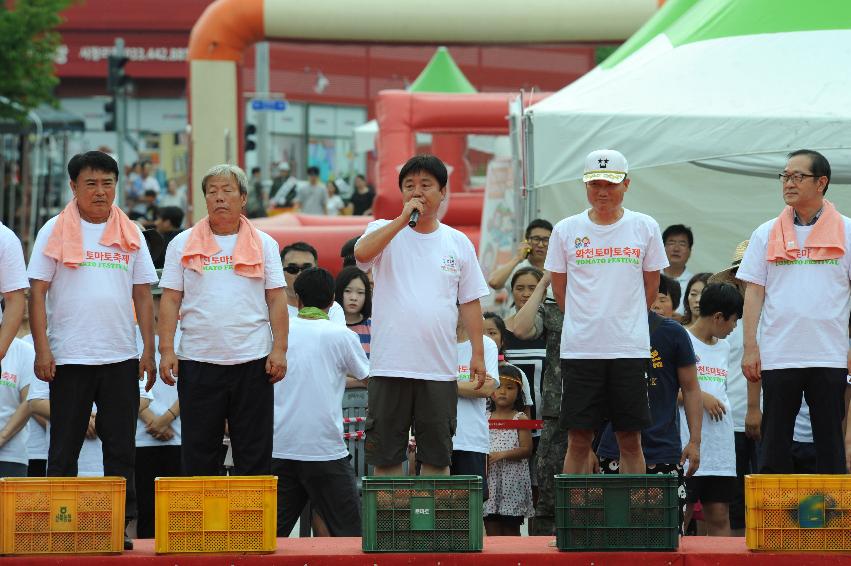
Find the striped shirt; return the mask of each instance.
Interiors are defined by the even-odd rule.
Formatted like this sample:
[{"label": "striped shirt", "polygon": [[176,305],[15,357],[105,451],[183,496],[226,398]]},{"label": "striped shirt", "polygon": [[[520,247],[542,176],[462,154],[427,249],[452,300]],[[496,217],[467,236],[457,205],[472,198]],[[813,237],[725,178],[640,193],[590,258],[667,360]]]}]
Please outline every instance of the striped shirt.
[{"label": "striped shirt", "polygon": [[348,328],[358,334],[361,344],[368,359],[370,355],[371,327],[371,319],[367,319],[355,324],[347,324]]}]

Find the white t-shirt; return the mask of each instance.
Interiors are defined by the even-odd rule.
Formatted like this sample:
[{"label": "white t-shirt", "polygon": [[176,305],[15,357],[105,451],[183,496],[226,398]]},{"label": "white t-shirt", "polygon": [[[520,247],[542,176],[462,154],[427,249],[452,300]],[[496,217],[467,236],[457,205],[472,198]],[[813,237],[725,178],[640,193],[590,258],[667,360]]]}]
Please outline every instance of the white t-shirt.
[{"label": "white t-shirt", "polygon": [[346,206],[342,198],[338,195],[334,195],[327,199],[325,204],[326,210],[327,215],[334,216],[339,215],[341,210]]},{"label": "white t-shirt", "polygon": [[[735,443],[730,403],[726,393],[726,385],[729,372],[730,345],[724,340],[718,340],[715,345],[707,345],[688,332],[696,355],[698,380],[701,390],[714,396],[725,406],[726,412],[721,421],[716,421],[710,417],[708,412],[703,410],[701,437],[701,460],[696,476],[736,476]],[[690,438],[684,409],[680,405],[680,433],[682,445],[686,445]]]},{"label": "white t-shirt", "polygon": [[6,293],[17,290],[30,288],[28,280],[21,243],[16,234],[0,222],[0,293]]},{"label": "white t-shirt", "polygon": [[287,360],[287,376],[273,386],[275,396],[273,458],[306,461],[330,461],[348,457],[348,450],[343,438],[342,404],[347,374],[362,380],[369,374],[369,363],[356,333],[329,320],[310,320],[295,318],[290,320]]},{"label": "white t-shirt", "polygon": [[[169,386],[158,377],[149,392],[145,391],[146,380],[139,381],[140,398],[152,399],[148,409],[158,416],[164,414],[178,399],[177,386]],[[171,422],[170,426],[174,432],[172,439],[167,441],[158,440],[148,433],[142,420],[137,417],[136,447],[173,446],[181,446],[181,422],[179,416]],[[159,337],[155,336],[155,363],[158,368],[161,359],[158,348]],[[179,328],[175,332],[174,343],[175,348],[179,343],[181,333]],[[137,328],[137,341],[142,348],[142,340],[141,333]]]},{"label": "white t-shirt", "polygon": [[648,318],[643,273],[662,270],[668,265],[659,227],[654,218],[625,208],[622,218],[612,225],[597,225],[589,219],[589,209],[559,222],[552,233],[545,266],[548,271],[567,274],[566,299],[560,357],[564,359],[593,359],[648,358],[650,353]]},{"label": "white t-shirt", "polygon": [[805,399],[802,399],[801,407],[795,421],[793,440],[797,442],[808,443],[814,443],[810,418],[810,411]]},{"label": "white t-shirt", "polygon": [[739,321],[733,331],[725,340],[730,345],[729,372],[726,385],[727,395],[731,405],[731,413],[735,432],[745,432],[745,420],[747,409],[747,380],[742,372],[741,365],[743,354],[743,323]]},{"label": "white t-shirt", "polygon": [[[29,460],[46,460],[48,452],[48,444],[46,428],[41,426],[36,420],[35,415],[29,419],[27,427],[28,429],[27,452]],[[32,347],[33,343],[32,336],[29,334],[20,338]]]},{"label": "white t-shirt", "polygon": [[155,176],[149,175],[142,180],[142,194],[148,190],[154,190],[159,195],[161,189],[158,181]]},{"label": "white t-shirt", "polygon": [[265,290],[280,288],[286,286],[277,243],[266,233],[258,231],[263,244],[265,279],[250,278],[235,274],[233,267],[233,252],[238,235],[214,236],[220,251],[205,263],[202,274],[183,266],[181,262],[184,248],[191,232],[187,230],[177,235],[168,246],[160,286],[183,292],[180,326],[183,333],[176,353],[179,359],[226,365],[234,365],[263,358],[270,353],[273,340],[265,294]]},{"label": "white t-shirt", "polygon": [[[331,321],[345,326],[346,324],[345,313],[342,307],[338,302],[333,302],[330,308],[328,314]],[[297,317],[299,309],[298,308],[288,304],[287,307],[290,320]]]},{"label": "white t-shirt", "polygon": [[[22,402],[26,402],[26,397],[21,401],[22,390],[31,385],[35,379],[34,368],[35,352],[31,345],[22,340],[15,338],[10,345],[5,357],[0,362],[0,427],[4,426],[18,409]],[[27,449],[29,430],[26,425],[0,448],[0,462],[10,462],[22,464],[27,464],[29,459]]]},{"label": "white t-shirt", "polygon": [[[488,295],[489,291],[472,244],[462,232],[441,223],[436,230],[427,234],[421,234],[408,227],[399,232],[373,261],[365,263],[358,262],[358,267],[365,272],[372,268],[375,285],[373,297],[370,376],[400,377],[441,381],[455,381],[457,372],[456,327],[458,315],[457,303],[466,304]],[[390,220],[375,220],[368,225],[365,235],[389,224]]]},{"label": "white t-shirt", "polygon": [[[97,437],[93,439],[85,438],[81,448],[78,460],[78,477],[99,477],[104,475],[103,462],[103,453],[101,440]],[[28,401],[38,399],[49,400],[49,383],[34,378],[27,397]],[[51,426],[49,422],[46,433],[47,442],[49,446],[50,430]],[[94,403],[92,407],[92,413],[97,412]]]},{"label": "white t-shirt", "polygon": [[[453,438],[453,450],[460,450],[488,454],[490,440],[486,398],[466,398],[459,395],[457,405],[456,432]],[[469,366],[472,354],[472,343],[468,340],[457,344],[457,361],[458,365],[457,382],[469,382],[471,378]],[[498,386],[500,382],[498,366],[498,350],[494,341],[487,336],[483,336],[486,373],[493,378]]]},{"label": "white t-shirt", "polygon": [[123,252],[120,248],[103,246],[99,243],[107,223],[93,224],[81,220],[83,243],[83,262],[76,268],[70,268],[43,254],[56,221],[55,217],[50,219],[38,233],[29,263],[28,274],[30,278],[50,282],[47,298],[48,337],[51,350],[58,365],[69,364],[96,365],[114,363],[140,357],[136,342],[132,295],[133,285],[157,283],[157,276],[145,239],[139,231],[140,249],[135,252]]},{"label": "white t-shirt", "polygon": [[[766,262],[767,240],[776,219],[764,223],[754,231],[737,274],[738,279],[765,286],[765,298],[759,326],[758,337],[762,369],[769,370],[790,368],[827,367],[843,368],[847,366],[849,312],[851,308],[851,254],[847,253],[840,259],[819,261],[808,259],[810,249],[806,247],[795,261]],[[794,226],[799,245],[804,245],[813,227]],[[851,219],[844,217],[846,247],[851,245]]]}]

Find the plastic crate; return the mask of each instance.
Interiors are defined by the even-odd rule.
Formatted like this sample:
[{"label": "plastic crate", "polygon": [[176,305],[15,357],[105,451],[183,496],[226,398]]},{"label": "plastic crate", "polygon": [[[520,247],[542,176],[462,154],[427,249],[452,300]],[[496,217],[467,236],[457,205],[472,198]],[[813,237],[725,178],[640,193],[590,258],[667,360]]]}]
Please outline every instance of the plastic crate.
[{"label": "plastic crate", "polygon": [[672,475],[597,475],[556,475],[556,513],[557,547],[561,550],[589,550],[598,551],[621,550],[676,550],[679,543],[678,525],[679,519],[677,488],[677,477]]},{"label": "plastic crate", "polygon": [[5,478],[0,481],[0,542],[3,554],[98,554],[121,553],[123,549],[125,518],[125,479],[120,477],[74,478],[52,478]]},{"label": "plastic crate", "polygon": [[482,478],[478,476],[458,476],[374,477],[366,476],[362,481],[363,528],[362,549],[366,552],[464,552],[481,551],[483,542],[482,497]]},{"label": "plastic crate", "polygon": [[749,475],[745,477],[746,531],[746,545],[751,550],[819,551],[851,551],[851,476],[844,475]]},{"label": "plastic crate", "polygon": [[277,494],[277,478],[273,476],[201,476],[180,478],[155,478],[155,553],[273,553],[276,549]]}]

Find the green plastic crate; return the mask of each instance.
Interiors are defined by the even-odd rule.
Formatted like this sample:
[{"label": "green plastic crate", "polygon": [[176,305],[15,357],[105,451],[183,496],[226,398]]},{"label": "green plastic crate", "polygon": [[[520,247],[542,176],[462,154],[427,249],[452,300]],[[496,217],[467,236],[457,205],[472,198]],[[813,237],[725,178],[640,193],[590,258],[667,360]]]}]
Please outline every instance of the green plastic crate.
[{"label": "green plastic crate", "polygon": [[481,551],[483,543],[482,498],[482,478],[478,476],[458,476],[374,477],[366,476],[362,481],[363,528],[362,549],[366,552],[464,552]]},{"label": "green plastic crate", "polygon": [[677,477],[672,475],[556,475],[556,512],[557,546],[560,550],[581,550],[598,551],[621,550],[677,550],[679,541],[678,526],[679,519],[677,489]]}]

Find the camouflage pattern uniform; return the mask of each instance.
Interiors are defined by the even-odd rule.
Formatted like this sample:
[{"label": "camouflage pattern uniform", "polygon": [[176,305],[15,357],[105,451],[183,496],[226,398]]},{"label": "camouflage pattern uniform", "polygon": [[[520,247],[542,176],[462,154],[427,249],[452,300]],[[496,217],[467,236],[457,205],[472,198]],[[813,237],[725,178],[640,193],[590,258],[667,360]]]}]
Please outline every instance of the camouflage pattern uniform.
[{"label": "camouflage pattern uniform", "polygon": [[541,417],[543,421],[543,428],[537,451],[537,470],[538,498],[534,520],[530,521],[529,534],[533,536],[546,536],[555,534],[555,494],[554,475],[562,473],[567,444],[567,430],[559,427],[559,419],[562,391],[560,349],[563,315],[555,302],[546,301],[539,308],[539,315],[542,319],[542,325],[537,327],[546,333],[547,355],[547,366],[541,386]]}]

